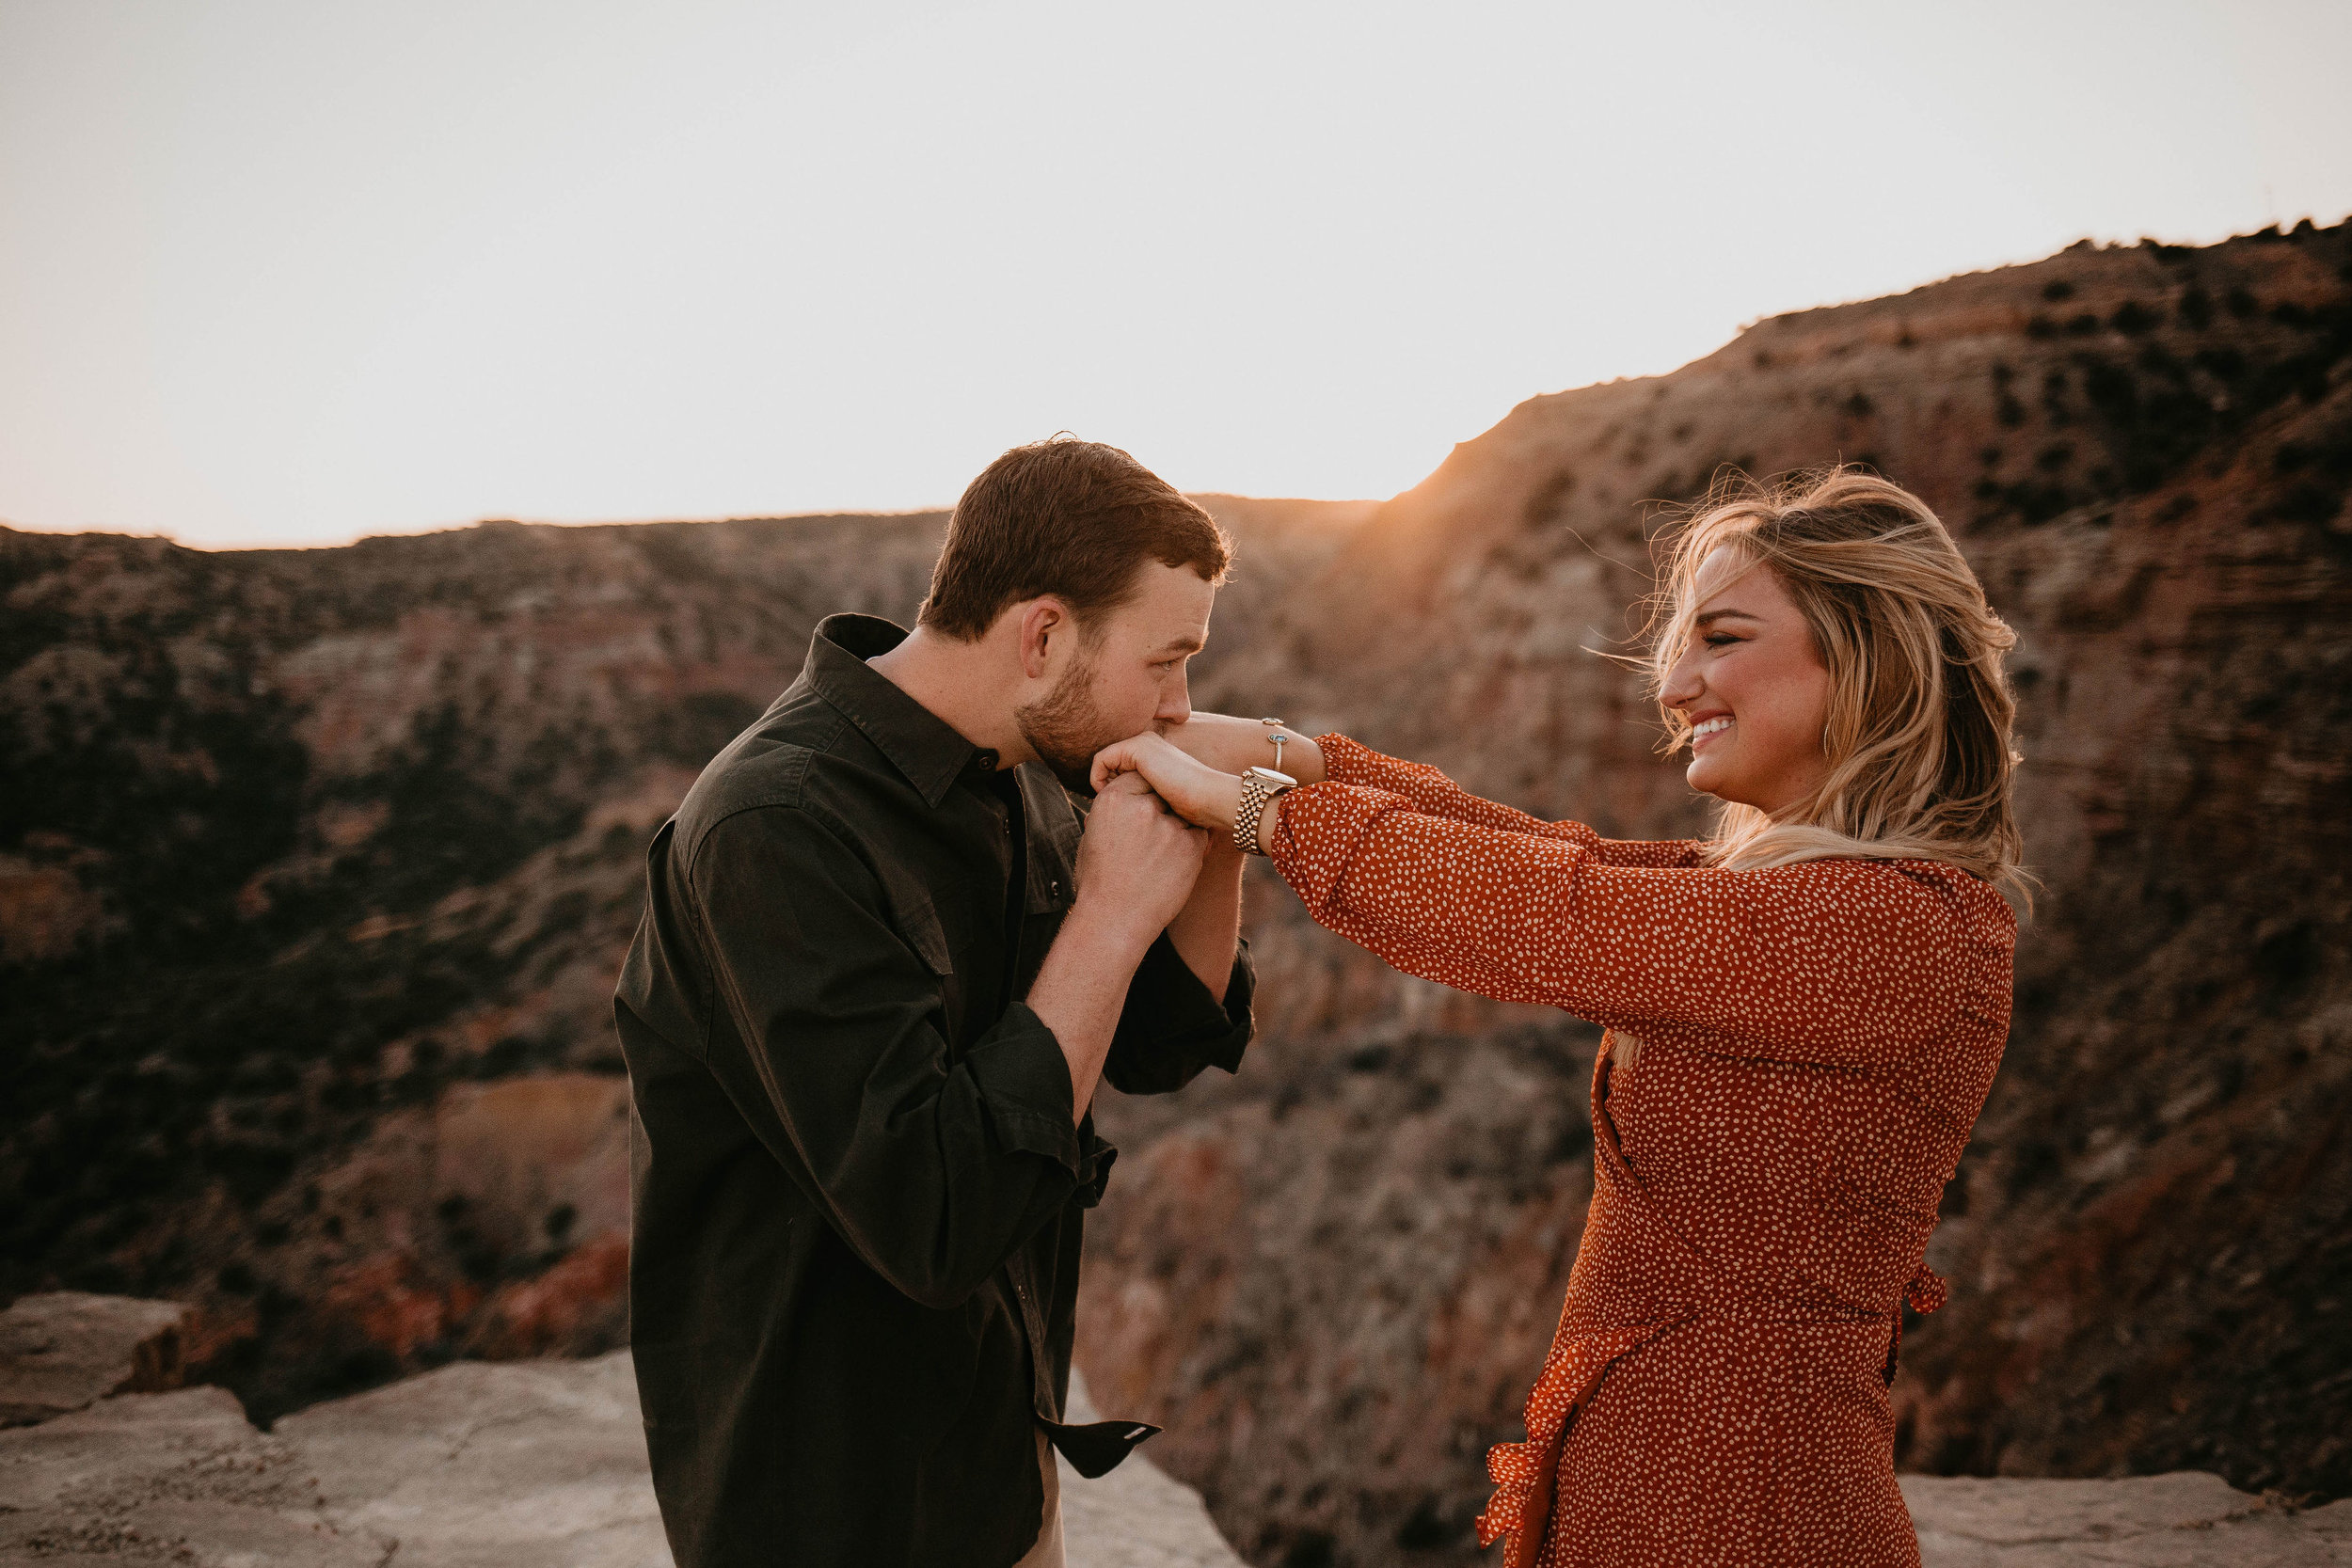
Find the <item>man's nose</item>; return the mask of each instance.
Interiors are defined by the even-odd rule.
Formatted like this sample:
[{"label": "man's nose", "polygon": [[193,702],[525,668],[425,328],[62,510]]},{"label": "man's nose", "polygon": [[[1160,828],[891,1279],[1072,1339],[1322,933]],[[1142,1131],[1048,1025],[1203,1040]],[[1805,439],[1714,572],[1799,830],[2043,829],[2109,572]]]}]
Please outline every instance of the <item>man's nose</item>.
[{"label": "man's nose", "polygon": [[1186,721],[1191,715],[1187,676],[1180,674],[1165,693],[1154,716],[1156,721],[1168,723],[1179,723]]}]

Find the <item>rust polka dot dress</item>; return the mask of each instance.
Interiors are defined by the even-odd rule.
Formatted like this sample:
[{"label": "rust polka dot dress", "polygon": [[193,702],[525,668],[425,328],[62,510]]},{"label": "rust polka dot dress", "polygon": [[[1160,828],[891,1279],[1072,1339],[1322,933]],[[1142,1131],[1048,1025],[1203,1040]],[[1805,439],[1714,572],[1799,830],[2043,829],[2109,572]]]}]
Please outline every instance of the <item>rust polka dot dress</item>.
[{"label": "rust polka dot dress", "polygon": [[2009,1026],[2015,920],[1986,883],[1938,862],[1839,859],[1740,872],[1700,865],[1696,843],[1611,841],[1577,822],[1549,823],[1463,793],[1441,774],[1330,736],[1322,741],[1329,781],[1285,795],[1272,841],[1274,862],[1319,922],[1411,973],[1496,999],[1553,1005],[1607,1027],[1593,1084],[1595,1191],[1556,1338],[1525,1408],[1527,1440],[1490,1451],[1494,1497],[1478,1525],[1482,1545],[1509,1534],[1513,1568],[1916,1567],[1919,1550],[1893,1473],[1888,1396],[1902,1300],[1923,1313],[1942,1305],[1944,1285],[1923,1263],[1940,1200],[1992,1083]]}]

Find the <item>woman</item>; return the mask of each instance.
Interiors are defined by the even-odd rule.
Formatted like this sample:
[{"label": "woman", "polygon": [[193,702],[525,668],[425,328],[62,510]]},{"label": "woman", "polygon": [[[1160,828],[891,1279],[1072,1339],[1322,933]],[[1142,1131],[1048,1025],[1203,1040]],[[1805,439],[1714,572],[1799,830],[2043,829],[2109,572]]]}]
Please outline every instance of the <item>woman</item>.
[{"label": "woman", "polygon": [[1550,1004],[1606,1026],[1592,1087],[1595,1191],[1557,1337],[1526,1408],[1527,1441],[1494,1449],[1481,1544],[1511,1535],[1510,1565],[1917,1565],[1916,1541],[1892,1470],[1891,1381],[1902,1303],[1931,1312],[1945,1292],[1922,1257],[1937,1211],[1998,1064],[2010,1016],[2020,846],[2010,809],[2012,703],[2000,665],[2013,640],[1932,511],[1894,483],[1838,469],[1783,488],[1721,499],[1672,538],[1651,669],[1675,747],[1689,746],[1688,783],[1723,802],[1716,835],[1705,841],[1614,842],[1576,822],[1545,822],[1463,792],[1431,768],[1391,759],[1335,734],[1316,743],[1283,733],[1295,789],[1241,770],[1270,761],[1267,726],[1212,715],[1104,751],[1096,776],[1136,769],[1186,818],[1222,832],[1255,814],[1255,840],[1321,923],[1413,973],[1498,999]]}]

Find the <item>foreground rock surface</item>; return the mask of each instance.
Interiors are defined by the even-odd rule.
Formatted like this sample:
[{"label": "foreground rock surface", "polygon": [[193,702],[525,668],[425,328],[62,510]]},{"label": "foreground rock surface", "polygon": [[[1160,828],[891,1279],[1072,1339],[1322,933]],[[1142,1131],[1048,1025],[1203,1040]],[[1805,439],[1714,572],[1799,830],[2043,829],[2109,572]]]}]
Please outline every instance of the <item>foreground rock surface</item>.
[{"label": "foreground rock surface", "polygon": [[2069,1568],[2085,1563],[2225,1568],[2302,1568],[2352,1562],[2352,1499],[2298,1513],[2233,1489],[2208,1472],[2177,1472],[2159,1476],[2093,1481],[1903,1477],[1902,1487],[1919,1531],[1924,1568]]},{"label": "foreground rock surface", "polygon": [[[630,1363],[625,1351],[589,1361],[467,1362],[286,1418],[269,1434],[256,1431],[228,1390],[212,1387],[107,1399],[89,1409],[0,1436],[0,1561],[181,1562],[205,1568],[340,1568],[397,1562],[401,1568],[667,1568],[668,1555],[648,1475]],[[1241,1568],[1192,1491],[1138,1459],[1097,1482],[1063,1471],[1066,1537],[1071,1568]]]},{"label": "foreground rock surface", "polygon": [[[461,1364],[288,1417],[267,1434],[254,1429],[230,1393],[215,1386],[114,1397],[28,1429],[0,1433],[0,1563],[57,1560],[289,1568],[664,1568],[670,1562],[646,1468],[631,1368],[625,1351],[593,1360]],[[2167,1568],[2300,1568],[2352,1563],[2352,1500],[2298,1515],[2235,1490],[2212,1475],[2189,1472],[2113,1481],[1904,1478],[1904,1490],[1919,1527],[1925,1568],[2049,1568],[2090,1561]],[[1068,1560],[1073,1568],[1243,1568],[1192,1490],[1138,1458],[1096,1482],[1062,1471]],[[1073,1389],[1073,1419],[1097,1418],[1082,1383]]]},{"label": "foreground rock surface", "polygon": [[[0,1562],[58,1559],[328,1568],[398,1561],[405,1568],[662,1568],[669,1560],[648,1477],[630,1363],[625,1351],[592,1360],[461,1364],[289,1417],[262,1434],[226,1390],[211,1387],[117,1396],[31,1428],[0,1434]],[[2152,1565],[2328,1565],[2352,1562],[2352,1500],[2298,1515],[2231,1488],[2213,1475],[2187,1472],[2114,1481],[1904,1478],[1928,1568],[2038,1568],[2088,1561]],[[1072,1568],[1241,1568],[1194,1491],[1138,1458],[1097,1482],[1062,1471],[1066,1537]],[[1097,1419],[1082,1382],[1073,1389],[1073,1418]]]},{"label": "foreground rock surface", "polygon": [[190,1310],[181,1304],[72,1292],[50,1292],[22,1297],[0,1314],[0,1427],[37,1422],[84,1408],[114,1393],[161,1391],[178,1386],[184,1373],[184,1332]]}]

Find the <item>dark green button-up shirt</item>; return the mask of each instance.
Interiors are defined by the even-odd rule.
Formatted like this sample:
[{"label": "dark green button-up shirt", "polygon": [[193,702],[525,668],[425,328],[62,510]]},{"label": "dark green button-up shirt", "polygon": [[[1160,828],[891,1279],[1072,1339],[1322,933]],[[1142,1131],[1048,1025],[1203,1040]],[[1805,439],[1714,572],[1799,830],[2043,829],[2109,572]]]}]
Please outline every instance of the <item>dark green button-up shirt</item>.
[{"label": "dark green button-up shirt", "polygon": [[[1045,768],[1006,769],[865,663],[906,635],[887,621],[841,614],[819,626],[802,676],[707,768],[649,849],[647,908],[615,995],[634,1104],[631,1338],[657,1493],[678,1568],[745,1564],[1004,1565],[1035,1542],[1043,1500],[1034,1430],[1059,1418],[1068,1378],[1084,1210],[1098,1201],[1116,1151],[1074,1117],[1069,1069],[1057,1039],[1022,1000],[1073,901],[1081,816]],[[1242,952],[1220,1006],[1163,935],[1135,975],[1104,1077],[1125,1093],[1172,1091],[1212,1064],[1232,1071],[1250,1035],[1251,968]]]}]

